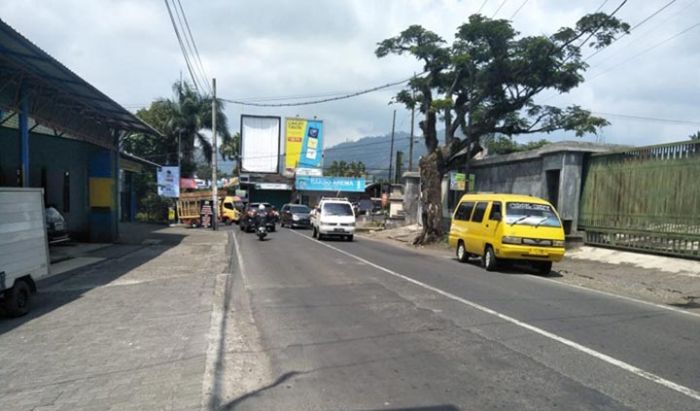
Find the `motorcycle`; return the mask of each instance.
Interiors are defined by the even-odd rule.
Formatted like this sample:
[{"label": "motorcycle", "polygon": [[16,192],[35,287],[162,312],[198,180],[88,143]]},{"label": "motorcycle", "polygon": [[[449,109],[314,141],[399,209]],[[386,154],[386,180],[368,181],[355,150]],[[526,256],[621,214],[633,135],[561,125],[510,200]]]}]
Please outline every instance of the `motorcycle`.
[{"label": "motorcycle", "polygon": [[256,234],[261,242],[262,242],[267,235],[267,228],[265,224],[260,224],[256,229]]}]

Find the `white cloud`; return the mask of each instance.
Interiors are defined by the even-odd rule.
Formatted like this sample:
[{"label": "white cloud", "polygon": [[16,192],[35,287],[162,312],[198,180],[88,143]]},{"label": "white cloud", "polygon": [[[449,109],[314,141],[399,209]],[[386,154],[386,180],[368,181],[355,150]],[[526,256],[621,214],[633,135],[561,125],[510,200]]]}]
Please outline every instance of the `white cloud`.
[{"label": "white cloud", "polygon": [[[207,73],[217,77],[219,97],[236,98],[312,95],[333,91],[351,91],[395,81],[420,70],[420,65],[409,57],[375,58],[376,43],[396,34],[411,24],[422,24],[450,41],[458,25],[479,7],[482,1],[431,0],[419,1],[393,0],[274,1],[182,0]],[[181,75],[188,76],[165,6],[161,0],[72,0],[56,2],[33,0],[4,0],[0,6],[0,14],[5,21],[78,74],[128,108],[147,104],[155,98],[170,96],[172,83]],[[578,103],[592,111],[698,121],[695,99],[700,91],[700,50],[695,46],[700,38],[699,27],[596,78],[566,96],[556,96],[546,103],[559,105]],[[229,104],[227,108],[231,127],[237,129],[241,113],[324,118],[330,143],[366,136],[389,132],[392,109],[399,108],[400,130],[409,130],[404,108],[386,105],[396,89],[340,102],[293,108],[243,108]],[[694,0],[680,0],[631,34],[590,60],[592,67],[587,77],[621,62],[693,24],[700,13],[700,5]],[[526,35],[552,32],[562,26],[573,24],[582,15],[599,7],[602,0],[576,1],[530,0],[515,17],[514,27]],[[603,134],[608,142],[637,144],[680,140],[699,128],[694,125],[640,121],[622,117],[608,117],[613,124]],[[617,15],[633,25],[665,4],[665,0],[628,3]],[[522,0],[506,2],[497,17],[509,18],[521,4]],[[489,0],[482,12],[490,17],[502,1]],[[620,1],[608,1],[602,11],[610,12]],[[556,138],[571,138],[560,134]]]}]

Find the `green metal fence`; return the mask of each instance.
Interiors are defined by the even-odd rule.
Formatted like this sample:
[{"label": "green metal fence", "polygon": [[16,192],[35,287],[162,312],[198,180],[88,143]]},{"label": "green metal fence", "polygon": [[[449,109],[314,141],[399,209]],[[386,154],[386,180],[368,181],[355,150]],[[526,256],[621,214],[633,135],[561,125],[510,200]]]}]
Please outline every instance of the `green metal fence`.
[{"label": "green metal fence", "polygon": [[687,257],[700,259],[700,141],[687,142],[645,147],[626,151],[591,155],[584,171],[583,191],[581,197],[579,227],[585,230],[585,243]]}]

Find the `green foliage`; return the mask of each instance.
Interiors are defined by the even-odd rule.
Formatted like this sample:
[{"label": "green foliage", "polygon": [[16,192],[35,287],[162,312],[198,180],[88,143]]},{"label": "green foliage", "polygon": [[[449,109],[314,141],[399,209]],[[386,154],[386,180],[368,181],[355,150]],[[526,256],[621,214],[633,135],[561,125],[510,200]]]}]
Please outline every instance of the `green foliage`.
[{"label": "green foliage", "polygon": [[487,148],[489,155],[501,155],[524,151],[533,150],[550,143],[548,140],[544,139],[529,142],[525,144],[519,144],[510,137],[501,135],[497,136],[487,136],[482,139],[482,144]]},{"label": "green foliage", "polygon": [[329,167],[324,170],[324,175],[329,176],[357,177],[361,177],[366,176],[366,171],[364,163],[362,161],[356,162],[352,162],[348,163],[342,160],[340,161],[334,161]]},{"label": "green foliage", "polygon": [[700,131],[699,131],[695,133],[690,135],[689,138],[692,140],[700,140]]},{"label": "green foliage", "polygon": [[[180,174],[184,177],[191,177],[196,168],[195,159],[195,145],[200,147],[207,161],[211,159],[212,148],[209,139],[201,131],[212,129],[212,97],[207,95],[199,95],[188,82],[177,82],[173,85],[174,99],[159,99],[151,103],[150,107],[139,110],[136,115],[160,132],[163,136],[156,136],[137,134],[129,136],[123,143],[123,149],[128,152],[163,165],[175,165],[178,161],[178,139],[180,139],[180,148],[182,169]],[[217,99],[217,129],[224,142],[231,138],[226,117],[223,102]]]},{"label": "green foliage", "polygon": [[[379,42],[375,53],[379,58],[392,54],[412,56],[423,63],[424,74],[409,81],[408,88],[399,92],[393,99],[410,108],[415,105],[425,117],[420,123],[429,153],[440,150],[438,169],[443,173],[454,165],[464,163],[459,157],[465,154],[472,156],[478,152],[483,137],[497,134],[509,136],[565,130],[574,131],[577,136],[595,132],[609,123],[576,105],[563,108],[534,103],[534,97],[544,91],[566,93],[583,82],[583,73],[588,66],[582,58],[582,46],[598,49],[608,46],[616,35],[629,32],[629,25],[602,12],[583,16],[573,28],[563,27],[551,35],[520,36],[508,20],[493,20],[477,14],[469,17],[468,21],[457,28],[454,42],[450,45],[436,34],[417,25],[411,26],[397,36]],[[445,122],[446,136],[444,146],[438,146],[437,123],[439,118]],[[459,129],[465,137],[455,137]]]}]

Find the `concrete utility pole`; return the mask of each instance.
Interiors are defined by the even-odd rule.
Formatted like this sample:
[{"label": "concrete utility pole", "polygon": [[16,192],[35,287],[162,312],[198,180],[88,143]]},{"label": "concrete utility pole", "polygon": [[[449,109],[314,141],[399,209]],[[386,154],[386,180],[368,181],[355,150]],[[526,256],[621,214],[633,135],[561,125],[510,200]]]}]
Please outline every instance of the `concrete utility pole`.
[{"label": "concrete utility pole", "polygon": [[[412,99],[413,103],[411,111],[411,119],[410,134],[409,157],[409,171],[413,171],[413,155],[414,133],[415,99],[415,90],[412,86]],[[415,72],[414,77],[415,79]]]},{"label": "concrete utility pole", "polygon": [[391,136],[390,155],[389,168],[389,173],[388,177],[389,181],[389,184],[391,184],[393,179],[392,176],[393,153],[394,142],[395,126],[396,114],[396,110],[394,110],[393,113],[392,127]]},{"label": "concrete utility pole", "polygon": [[211,159],[212,167],[212,229],[217,230],[218,199],[217,174],[217,136],[216,115],[217,111],[216,88],[216,79],[212,78],[212,92],[213,96],[212,101],[212,161]]}]

